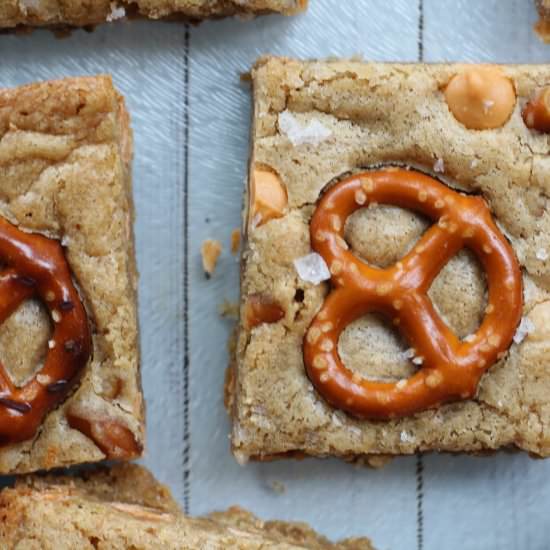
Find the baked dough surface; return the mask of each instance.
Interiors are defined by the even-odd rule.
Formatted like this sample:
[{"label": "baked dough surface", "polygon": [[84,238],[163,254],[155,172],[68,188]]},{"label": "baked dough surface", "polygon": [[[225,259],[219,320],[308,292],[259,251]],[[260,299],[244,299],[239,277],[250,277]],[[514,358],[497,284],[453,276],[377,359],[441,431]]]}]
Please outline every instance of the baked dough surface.
[{"label": "baked dough surface", "polygon": [[[288,205],[284,216],[249,230],[243,253],[241,321],[233,371],[229,377],[228,396],[233,418],[232,445],[237,459],[264,458],[291,453],[352,459],[372,455],[403,455],[419,451],[486,452],[512,446],[540,456],[550,456],[550,215],[549,136],[528,130],[520,116],[523,105],[540,87],[550,84],[550,69],[546,66],[502,66],[502,70],[514,81],[518,100],[510,120],[500,129],[481,131],[466,130],[450,113],[442,89],[454,74],[461,70],[461,65],[375,64],[348,61],[304,62],[281,58],[263,58],[253,67],[254,123],[252,139],[252,165],[267,166],[279,175],[288,192]],[[523,326],[529,334],[512,344],[505,357],[491,368],[481,382],[476,399],[448,405],[407,418],[384,422],[357,420],[331,407],[317,394],[306,375],[302,358],[303,336],[330,289],[327,283],[316,285],[300,280],[292,261],[310,253],[309,221],[323,188],[343,175],[378,165],[406,165],[430,173],[451,187],[484,196],[499,226],[510,241],[522,267],[524,290]],[[390,265],[411,248],[430,222],[410,212],[389,205],[360,210],[347,221],[346,237],[356,254],[374,265]],[[407,343],[380,318],[368,315],[345,329],[338,346],[345,365],[366,377],[401,378],[413,373]],[[484,272],[473,255],[463,250],[443,269],[429,292],[442,316],[461,338],[477,330],[487,301]],[[247,295],[266,294],[284,309],[283,320],[249,329],[242,322]]]},{"label": "baked dough surface", "polygon": [[251,15],[269,12],[275,12],[291,15],[304,10],[307,5],[307,0],[132,0],[1,0],[0,5],[0,28],[11,28],[19,25],[30,26],[87,26],[115,20],[128,14],[157,19],[169,17],[178,17],[196,19],[233,15]]},{"label": "baked dough surface", "polygon": [[[134,252],[131,178],[132,136],[123,98],[116,92],[109,77],[100,76],[39,83],[12,89],[0,89],[0,215],[25,231],[42,234],[61,242],[90,321],[93,341],[92,354],[77,390],[58,408],[49,414],[33,440],[0,448],[0,473],[19,473],[102,460],[106,456],[93,442],[80,432],[70,428],[66,419],[68,409],[88,418],[110,419],[129,429],[141,445],[144,439],[143,399],[140,386],[137,314],[137,275]],[[28,301],[0,327],[0,358],[16,383],[22,383],[36,372],[44,358],[51,329],[49,318],[40,302]]]},{"label": "baked dough surface", "polygon": [[370,542],[367,538],[350,539],[333,544],[304,524],[278,521],[262,521],[250,513],[237,507],[205,517],[191,518],[182,514],[167,488],[158,483],[147,470],[135,465],[124,465],[78,477],[30,477],[19,480],[15,488],[6,489],[0,495],[0,547],[21,550],[62,550],[107,548],[113,550],[181,549],[185,550],[222,549],[259,550],[275,549],[286,550],[372,550]]}]

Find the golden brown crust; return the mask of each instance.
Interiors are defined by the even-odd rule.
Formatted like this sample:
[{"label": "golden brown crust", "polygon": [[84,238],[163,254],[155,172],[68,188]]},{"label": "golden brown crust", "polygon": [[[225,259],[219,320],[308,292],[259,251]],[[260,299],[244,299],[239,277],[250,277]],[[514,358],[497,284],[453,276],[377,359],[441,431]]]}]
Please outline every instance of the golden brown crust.
[{"label": "golden brown crust", "polygon": [[[130,165],[132,153],[132,138],[123,98],[115,91],[110,78],[101,76],[40,83],[0,91],[0,214],[23,230],[42,234],[61,241],[76,284],[86,308],[92,329],[93,352],[78,389],[57,409],[48,415],[35,439],[16,445],[0,448],[0,473],[18,473],[101,460],[107,457],[90,439],[67,424],[66,411],[70,408],[89,411],[92,417],[115,422],[131,432],[140,447],[144,441],[143,402],[140,385],[137,328],[137,277],[133,239],[133,212]],[[0,329],[0,340],[4,342],[1,359],[18,356],[21,362],[6,365],[16,380],[24,380],[36,367],[36,349],[25,339],[3,339],[4,330],[13,335],[33,328],[33,335],[43,346],[49,335],[49,322],[40,307],[32,306],[15,313]]]},{"label": "golden brown crust", "polygon": [[108,470],[84,474],[80,477],[30,477],[21,479],[14,488],[7,489],[0,493],[0,544],[2,548],[24,550],[67,550],[77,548],[98,548],[147,550],[157,548],[191,550],[203,548],[253,550],[279,549],[284,550],[372,550],[368,539],[351,539],[337,543],[332,543],[303,524],[273,521],[265,522],[237,507],[202,518],[189,518],[181,514],[167,489],[161,485],[143,468],[133,465],[124,465]]},{"label": "golden brown crust", "polygon": [[128,14],[156,19],[167,18],[186,18],[196,20],[214,17],[237,15],[252,15],[271,12],[293,15],[306,9],[308,0],[138,0],[131,2],[127,0],[59,0],[4,0],[0,5],[0,28],[11,28],[22,25],[31,27],[48,26],[71,26],[76,27],[94,25],[123,18]]},{"label": "golden brown crust", "polygon": [[[466,129],[450,112],[443,93],[446,85],[464,66],[457,65],[373,64],[347,61],[303,62],[281,58],[263,58],[253,70],[255,112],[254,119],[252,165],[269,166],[279,175],[289,194],[285,215],[256,228],[249,224],[243,255],[241,322],[233,388],[233,448],[238,460],[299,452],[315,456],[336,455],[347,459],[354,456],[411,454],[418,451],[483,452],[511,446],[542,456],[550,456],[550,413],[544,396],[550,389],[548,354],[550,343],[542,326],[550,305],[550,192],[546,176],[548,164],[548,136],[526,128],[521,113],[525,103],[550,81],[548,66],[502,66],[503,73],[512,80],[518,97],[514,112],[502,128],[480,131]],[[306,331],[327,295],[329,285],[308,283],[299,277],[293,261],[310,253],[309,222],[322,190],[345,175],[380,164],[405,165],[419,168],[457,189],[484,196],[500,229],[509,240],[523,270],[524,304],[522,326],[506,355],[482,378],[476,398],[399,420],[375,422],[357,420],[331,407],[314,391],[303,367],[302,342]],[[344,235],[355,253],[371,264],[388,267],[405,255],[429,225],[421,216],[395,207],[374,205],[350,216]],[[345,365],[365,378],[408,379],[414,371],[409,343],[401,341],[392,328],[373,315],[357,320],[343,333],[338,347]],[[466,249],[449,261],[428,292],[443,318],[461,339],[476,331],[487,304],[482,270]],[[281,321],[248,329],[242,319],[247,296],[259,293],[272,297],[286,313]]]}]

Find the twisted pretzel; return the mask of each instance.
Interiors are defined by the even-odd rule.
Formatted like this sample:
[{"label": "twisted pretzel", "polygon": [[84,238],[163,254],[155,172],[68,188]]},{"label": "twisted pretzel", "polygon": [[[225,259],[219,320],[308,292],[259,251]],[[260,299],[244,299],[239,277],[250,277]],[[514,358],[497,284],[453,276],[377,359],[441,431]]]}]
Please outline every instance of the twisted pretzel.
[{"label": "twisted pretzel", "polygon": [[[522,282],[519,264],[510,245],[496,226],[483,199],[454,192],[434,179],[415,171],[391,168],[351,176],[328,190],[320,202],[313,216],[310,227],[312,247],[326,260],[331,272],[333,289],[310,326],[304,340],[304,361],[308,375],[319,393],[334,406],[361,418],[386,419],[410,415],[451,401],[468,399],[474,396],[481,377],[510,345],[522,313]],[[370,381],[352,372],[344,366],[338,353],[339,336],[346,326],[373,310],[389,318],[415,350],[416,355],[422,358],[422,366],[412,377],[395,382]],[[387,269],[374,268],[361,261],[350,251],[343,237],[345,222],[350,215],[369,202],[391,204],[418,211],[436,222],[403,259]],[[489,293],[484,319],[476,334],[461,342],[437,313],[427,294],[433,280],[449,260],[465,246],[476,254],[487,273]]]},{"label": "twisted pretzel", "polygon": [[4,268],[0,275],[0,323],[4,322],[25,300],[35,297],[40,298],[50,312],[54,324],[53,334],[48,344],[49,349],[43,367],[35,376],[21,387],[15,387],[4,366],[0,363],[0,444],[4,445],[28,440],[33,437],[49,411],[64,400],[77,376],[88,360],[91,350],[91,338],[85,310],[71,279],[71,275],[61,245],[55,241],[39,235],[26,234],[0,217],[0,262]]}]

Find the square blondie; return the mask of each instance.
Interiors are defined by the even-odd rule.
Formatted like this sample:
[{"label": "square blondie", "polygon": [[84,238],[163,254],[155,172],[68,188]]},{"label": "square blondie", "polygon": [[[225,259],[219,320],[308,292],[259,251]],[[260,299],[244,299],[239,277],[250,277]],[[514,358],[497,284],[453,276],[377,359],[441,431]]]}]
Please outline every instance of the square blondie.
[{"label": "square blondie", "polygon": [[[239,461],[287,456],[335,456],[350,460],[433,451],[484,453],[510,446],[542,457],[550,455],[550,190],[548,66],[488,66],[366,63],[358,61],[302,61],[269,57],[259,60],[252,72],[254,106],[250,176],[245,200],[240,317],[237,344],[225,388],[233,423],[231,448]],[[367,276],[380,281],[372,289]],[[406,279],[403,270],[417,274]]]},{"label": "square blondie", "polygon": [[40,548],[44,550],[57,550],[94,547],[120,549],[184,548],[188,550],[208,548],[237,548],[243,550],[277,549],[286,550],[300,549],[323,550],[372,550],[371,542],[365,538],[349,539],[333,544],[304,524],[278,521],[262,521],[243,509],[235,507],[203,517],[191,518],[182,513],[167,488],[157,482],[147,470],[136,465],[125,464],[104,470],[85,473],[81,476],[47,477],[30,476],[19,479],[15,487],[0,492],[0,542],[3,548]]},{"label": "square blondie", "polygon": [[0,5],[0,28],[13,28],[21,25],[30,27],[51,26],[66,26],[77,27],[94,25],[119,19],[129,16],[155,19],[172,18],[180,18],[194,20],[200,20],[212,17],[239,15],[246,16],[267,13],[280,13],[291,16],[307,8],[307,0],[164,0],[140,0],[130,3],[119,0],[65,0],[1,0]]},{"label": "square blondie", "polygon": [[124,101],[107,76],[55,80],[0,91],[0,307],[0,474],[28,472],[112,458],[127,459],[141,456],[144,439],[144,407],[140,381],[137,306],[137,275],[134,250],[131,176],[132,136]]}]

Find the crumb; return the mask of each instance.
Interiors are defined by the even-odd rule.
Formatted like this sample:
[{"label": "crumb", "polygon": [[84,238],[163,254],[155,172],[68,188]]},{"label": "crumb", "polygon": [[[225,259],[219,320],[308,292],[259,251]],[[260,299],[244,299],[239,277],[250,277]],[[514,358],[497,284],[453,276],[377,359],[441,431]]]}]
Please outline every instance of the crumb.
[{"label": "crumb", "polygon": [[216,240],[208,239],[203,242],[201,249],[202,261],[204,271],[207,278],[211,277],[215,270],[217,262],[222,250],[222,246],[220,242]]},{"label": "crumb", "polygon": [[393,457],[390,455],[365,455],[367,456],[360,457],[354,460],[354,464],[359,468],[369,467],[375,469],[381,469],[390,462],[391,462]]},{"label": "crumb", "polygon": [[239,304],[236,302],[232,302],[228,300],[224,300],[224,302],[218,306],[218,310],[221,316],[225,318],[238,319],[239,315]]},{"label": "crumb", "polygon": [[286,493],[286,488],[285,484],[279,481],[274,480],[274,481],[269,482],[269,487],[276,493],[280,495]]},{"label": "crumb", "polygon": [[232,254],[236,254],[238,251],[240,247],[241,234],[240,229],[237,228],[232,231],[231,236],[231,250]]}]

